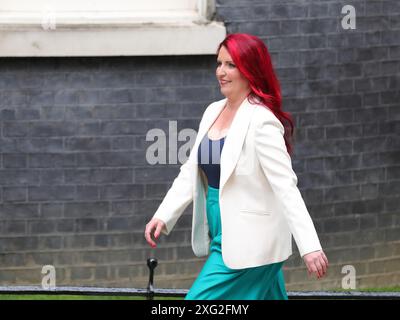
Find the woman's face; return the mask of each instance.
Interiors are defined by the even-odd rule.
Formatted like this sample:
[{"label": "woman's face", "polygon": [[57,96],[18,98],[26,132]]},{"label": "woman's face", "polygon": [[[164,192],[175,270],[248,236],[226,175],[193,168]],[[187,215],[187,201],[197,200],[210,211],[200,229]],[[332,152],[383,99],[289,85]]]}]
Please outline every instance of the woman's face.
[{"label": "woman's face", "polygon": [[250,92],[249,82],[239,71],[235,65],[229,53],[226,48],[222,46],[219,51],[217,59],[217,64],[216,75],[220,85],[221,92],[225,97],[235,99],[236,97],[239,98],[246,95]]}]

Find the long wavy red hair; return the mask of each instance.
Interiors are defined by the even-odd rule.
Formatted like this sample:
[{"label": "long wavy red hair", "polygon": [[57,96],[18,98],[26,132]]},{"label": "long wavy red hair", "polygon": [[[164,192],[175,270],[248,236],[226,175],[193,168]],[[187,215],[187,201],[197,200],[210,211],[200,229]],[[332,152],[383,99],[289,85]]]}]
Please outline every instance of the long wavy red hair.
[{"label": "long wavy red hair", "polygon": [[267,47],[261,39],[253,35],[242,33],[234,33],[229,35],[218,45],[217,56],[222,45],[225,47],[231,56],[238,69],[241,73],[249,82],[251,90],[249,94],[249,100],[253,102],[253,97],[258,97],[264,105],[270,109],[281,122],[285,129],[284,139],[287,150],[290,155],[293,151],[291,141],[293,137],[294,127],[293,121],[290,114],[282,110],[282,102],[280,85],[272,65],[271,58],[269,53]]}]

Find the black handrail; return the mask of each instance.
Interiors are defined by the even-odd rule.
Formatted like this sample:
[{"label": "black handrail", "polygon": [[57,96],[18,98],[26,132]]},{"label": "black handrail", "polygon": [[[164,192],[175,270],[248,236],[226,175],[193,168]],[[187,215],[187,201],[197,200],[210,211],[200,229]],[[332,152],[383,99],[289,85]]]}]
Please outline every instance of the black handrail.
[{"label": "black handrail", "polygon": [[[70,295],[99,295],[122,296],[142,296],[149,299],[149,292],[148,289],[138,288],[116,288],[94,287],[71,287],[67,286],[57,287],[50,289],[44,289],[39,286],[0,286],[0,294],[34,294],[57,295],[65,294]],[[287,292],[289,300],[330,299],[357,299],[357,300],[361,299],[400,300],[400,292],[371,292],[351,291],[347,292],[325,291],[289,291]],[[184,297],[188,291],[187,289],[160,289],[154,288],[153,292],[150,296],[155,297]]]}]

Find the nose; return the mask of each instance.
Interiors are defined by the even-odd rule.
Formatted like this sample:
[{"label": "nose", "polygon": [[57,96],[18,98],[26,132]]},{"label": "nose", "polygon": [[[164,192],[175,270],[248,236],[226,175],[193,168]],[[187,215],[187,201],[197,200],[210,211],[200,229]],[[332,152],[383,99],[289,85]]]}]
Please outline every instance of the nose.
[{"label": "nose", "polygon": [[221,65],[217,67],[216,73],[218,77],[222,77],[222,76],[226,75],[226,72],[223,66],[222,67]]}]

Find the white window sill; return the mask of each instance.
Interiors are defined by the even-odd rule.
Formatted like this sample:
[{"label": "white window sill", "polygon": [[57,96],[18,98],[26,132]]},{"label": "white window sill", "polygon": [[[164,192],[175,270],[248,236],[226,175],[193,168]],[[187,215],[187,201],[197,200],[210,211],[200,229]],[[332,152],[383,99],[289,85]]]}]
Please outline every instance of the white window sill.
[{"label": "white window sill", "polygon": [[215,54],[218,44],[226,37],[226,30],[223,24],[219,22],[196,19],[189,13],[185,16],[166,16],[153,22],[147,22],[149,17],[143,17],[137,16],[133,17],[109,16],[101,18],[81,17],[58,19],[55,29],[50,19],[48,24],[43,24],[38,17],[23,17],[19,20],[14,18],[6,19],[0,19],[0,57],[36,57],[59,56],[138,56]]}]

